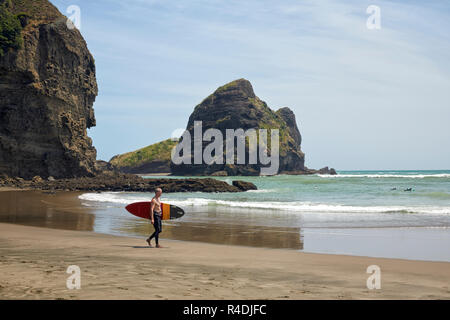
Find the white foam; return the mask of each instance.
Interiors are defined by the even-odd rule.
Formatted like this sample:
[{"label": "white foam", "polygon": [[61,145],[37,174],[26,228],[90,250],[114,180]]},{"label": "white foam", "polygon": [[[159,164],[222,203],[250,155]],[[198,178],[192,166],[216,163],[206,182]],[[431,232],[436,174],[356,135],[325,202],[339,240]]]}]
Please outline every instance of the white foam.
[{"label": "white foam", "polygon": [[245,192],[252,193],[270,193],[280,191],[276,189],[259,189],[257,190],[249,190]]},{"label": "white foam", "polygon": [[[192,207],[213,206],[220,206],[228,208],[264,209],[271,210],[285,211],[301,213],[416,213],[446,215],[450,213],[450,207],[413,206],[355,206],[336,204],[329,204],[306,202],[266,202],[248,201],[244,202],[199,198],[189,198],[181,200],[171,199],[170,203],[181,207],[194,206]],[[142,201],[150,201],[150,198],[145,196],[134,196],[119,192],[106,192],[104,193],[86,193],[79,196],[81,200],[126,204]]]},{"label": "white foam", "polygon": [[108,202],[113,203],[128,204],[136,202],[145,201],[151,201],[151,197],[139,196],[130,196],[130,194],[126,194],[122,192],[103,192],[101,193],[87,193],[83,194],[78,197],[79,199],[84,200],[98,202]]},{"label": "white foam", "polygon": [[411,178],[416,179],[431,178],[450,178],[450,174],[412,174],[411,175],[405,174],[339,174],[335,175],[323,174],[318,174],[317,176],[324,178]]}]

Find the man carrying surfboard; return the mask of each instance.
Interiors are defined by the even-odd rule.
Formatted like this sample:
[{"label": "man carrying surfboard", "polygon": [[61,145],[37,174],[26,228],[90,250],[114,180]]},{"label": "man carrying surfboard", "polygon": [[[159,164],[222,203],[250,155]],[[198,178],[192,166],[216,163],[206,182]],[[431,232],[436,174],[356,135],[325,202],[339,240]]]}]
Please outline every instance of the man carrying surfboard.
[{"label": "man carrying surfboard", "polygon": [[151,242],[152,239],[155,238],[156,246],[157,248],[161,248],[160,244],[159,246],[159,235],[162,231],[162,222],[161,224],[162,216],[162,211],[160,198],[162,193],[162,189],[158,187],[155,191],[155,196],[152,198],[150,208],[150,218],[151,222],[153,225],[155,230],[153,234],[146,240],[150,247],[152,247]]}]

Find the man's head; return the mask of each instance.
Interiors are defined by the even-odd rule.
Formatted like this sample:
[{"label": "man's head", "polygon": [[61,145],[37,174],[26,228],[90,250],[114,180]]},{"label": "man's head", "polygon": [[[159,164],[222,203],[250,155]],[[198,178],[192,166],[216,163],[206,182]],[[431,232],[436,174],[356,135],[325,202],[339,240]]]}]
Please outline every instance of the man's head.
[{"label": "man's head", "polygon": [[159,197],[159,195],[160,197],[162,193],[162,189],[160,188],[156,188],[155,191],[155,195]]}]

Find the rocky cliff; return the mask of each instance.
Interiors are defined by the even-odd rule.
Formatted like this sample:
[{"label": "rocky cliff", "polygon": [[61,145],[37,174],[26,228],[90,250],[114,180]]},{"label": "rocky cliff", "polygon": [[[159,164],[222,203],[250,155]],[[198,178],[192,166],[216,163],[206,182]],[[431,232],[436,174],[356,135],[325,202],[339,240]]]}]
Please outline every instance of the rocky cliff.
[{"label": "rocky cliff", "polygon": [[[202,121],[203,132],[210,128],[219,129],[225,139],[227,129],[275,129],[279,129],[279,168],[277,172],[304,171],[304,154],[301,149],[301,135],[298,129],[294,113],[288,108],[282,108],[275,112],[268,107],[266,103],[257,97],[250,82],[244,79],[238,79],[219,88],[213,93],[196,106],[189,119],[186,130],[194,137],[194,121]],[[191,160],[191,164],[171,164],[172,174],[178,175],[260,175],[261,164],[214,164],[210,165],[202,164],[196,164]],[[246,159],[248,159],[248,145],[246,151]],[[210,142],[202,142],[204,147]],[[192,141],[192,151],[194,145]]]},{"label": "rocky cliff", "polygon": [[97,92],[94,60],[88,49],[85,41],[77,29],[69,29],[66,23],[67,19],[47,0],[0,0],[5,7],[20,20],[22,28],[21,33],[22,43],[18,46],[5,49],[0,59],[0,173],[27,178],[35,176],[60,178],[93,175],[95,171],[96,150],[87,134],[87,128],[95,126],[93,105]]}]

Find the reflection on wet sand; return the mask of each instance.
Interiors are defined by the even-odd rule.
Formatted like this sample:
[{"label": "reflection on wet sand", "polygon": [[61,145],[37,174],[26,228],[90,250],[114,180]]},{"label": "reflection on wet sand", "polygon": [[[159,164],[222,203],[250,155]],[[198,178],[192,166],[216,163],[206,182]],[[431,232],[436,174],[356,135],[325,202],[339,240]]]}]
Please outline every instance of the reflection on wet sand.
[{"label": "reflection on wet sand", "polygon": [[[178,240],[198,241],[210,243],[247,246],[274,248],[286,248],[299,250],[303,249],[303,242],[301,237],[299,228],[276,227],[269,227],[229,224],[221,224],[182,222],[165,222],[163,226],[162,238]],[[147,236],[153,232],[153,227],[146,223],[133,224],[123,225],[120,229],[122,233],[129,234],[133,234]]]},{"label": "reflection on wet sand", "polygon": [[[153,232],[153,227],[148,220],[139,219],[127,213],[124,207],[85,207],[78,198],[79,192],[58,192],[54,194],[38,191],[2,191],[0,195],[0,222],[13,223],[25,225],[72,230],[92,231],[125,236],[139,236],[146,237]],[[265,226],[252,225],[244,221],[239,225],[236,220],[223,220],[222,214],[229,218],[231,213],[214,213],[206,213],[213,222],[175,220],[164,222],[161,238],[177,240],[206,242],[211,243],[260,247],[276,248],[303,249],[303,239],[300,233],[300,228],[289,227]],[[196,218],[200,218],[197,213]]]},{"label": "reflection on wet sand", "polygon": [[76,196],[80,193],[68,192],[58,192],[53,194],[37,191],[5,191],[0,193],[0,222],[11,223],[42,227],[72,230],[93,231],[95,216],[90,209],[82,206],[80,201]]}]

